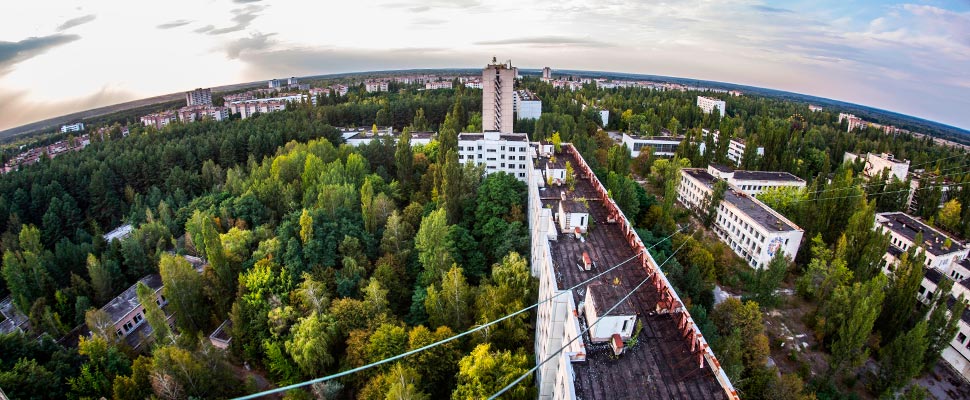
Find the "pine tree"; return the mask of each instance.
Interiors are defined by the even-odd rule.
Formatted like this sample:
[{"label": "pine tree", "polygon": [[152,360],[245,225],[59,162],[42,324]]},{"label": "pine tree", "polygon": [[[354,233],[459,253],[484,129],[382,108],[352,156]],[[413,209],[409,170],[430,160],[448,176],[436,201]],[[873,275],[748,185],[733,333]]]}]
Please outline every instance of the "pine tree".
[{"label": "pine tree", "polygon": [[895,338],[898,333],[904,330],[912,315],[916,305],[918,290],[924,276],[924,266],[925,254],[920,249],[918,244],[922,243],[922,236],[920,232],[915,239],[916,245],[911,246],[907,252],[903,253],[897,265],[892,268],[888,286],[885,290],[886,295],[885,305],[879,318],[877,324],[882,335],[883,340],[887,342]]}]

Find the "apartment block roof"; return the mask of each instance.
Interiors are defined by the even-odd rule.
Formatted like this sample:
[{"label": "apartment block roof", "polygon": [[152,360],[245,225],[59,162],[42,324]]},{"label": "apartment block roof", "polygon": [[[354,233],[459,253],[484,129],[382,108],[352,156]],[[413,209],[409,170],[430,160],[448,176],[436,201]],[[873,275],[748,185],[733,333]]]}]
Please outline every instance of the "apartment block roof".
[{"label": "apartment block roof", "polygon": [[[137,282],[106,304],[101,310],[107,313],[113,323],[117,323],[133,310],[141,306],[136,294]],[[152,274],[146,276],[139,280],[154,291],[160,290],[163,285],[160,275],[156,274]]]},{"label": "apartment block roof", "polygon": [[610,315],[615,316],[631,315],[637,313],[628,300],[620,302],[628,292],[618,284],[600,282],[596,282],[587,286],[587,295],[592,299],[594,309],[599,317],[611,309]]},{"label": "apartment block roof", "polygon": [[[633,291],[626,304],[622,305],[609,314],[616,315],[620,307],[637,316],[642,325],[638,346],[628,346],[620,358],[615,357],[608,343],[593,344],[586,338],[586,362],[572,363],[577,398],[590,400],[646,398],[671,399],[726,399],[727,395],[709,366],[698,370],[695,355],[686,341],[675,317],[656,312],[665,295],[652,284],[643,285],[634,293],[634,288],[643,281],[652,279],[644,267],[633,261],[602,275],[601,279],[611,286],[616,282],[613,294],[594,292],[594,296],[603,295],[603,313],[615,304],[605,298],[618,299]],[[560,234],[558,239],[549,243],[558,289],[565,289],[574,286],[638,254],[625,233],[622,222],[610,223],[610,208],[601,199],[595,186],[599,185],[594,176],[584,176],[581,162],[572,152],[566,151],[556,157],[572,164],[577,172],[575,191],[567,192],[564,187],[547,186],[538,190],[541,203],[554,207],[565,191],[567,198],[587,198],[590,209],[590,221],[596,225],[580,241],[568,234]],[[595,265],[591,272],[576,267],[581,263],[585,252]],[[580,304],[584,299],[586,288],[572,290],[574,304]],[[540,158],[538,168],[544,170],[546,158]]]},{"label": "apartment block roof", "polygon": [[[955,239],[951,238],[945,234],[927,225],[921,221],[907,214],[900,212],[888,212],[876,214],[876,221],[889,230],[904,237],[913,243],[916,239],[917,234],[922,233],[923,237],[923,243],[917,244],[934,256],[938,256],[962,250],[964,245]],[[950,247],[944,248],[947,238],[951,243]]]},{"label": "apartment block roof", "polygon": [[734,173],[734,179],[741,180],[752,180],[775,181],[798,182],[804,182],[804,180],[794,175],[787,172],[737,170]]},{"label": "apartment block roof", "polygon": [[[783,232],[801,230],[799,227],[779,214],[763,203],[752,197],[745,194],[738,189],[730,187],[725,191],[724,200],[748,216],[763,228],[771,232]],[[711,189],[716,179],[704,169],[694,168],[686,168],[681,170]]]}]

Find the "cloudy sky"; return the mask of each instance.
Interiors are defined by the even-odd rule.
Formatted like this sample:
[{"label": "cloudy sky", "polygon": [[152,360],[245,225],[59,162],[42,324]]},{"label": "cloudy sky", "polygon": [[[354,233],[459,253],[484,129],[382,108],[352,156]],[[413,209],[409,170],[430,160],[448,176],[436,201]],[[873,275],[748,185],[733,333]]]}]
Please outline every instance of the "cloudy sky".
[{"label": "cloudy sky", "polygon": [[801,0],[783,2],[736,0],[699,1],[539,0],[361,0],[347,1],[237,0],[171,0],[159,2],[108,0],[42,1],[5,1],[0,8],[0,130],[75,111],[188,89],[281,77],[357,71],[433,67],[481,67],[494,55],[525,68],[581,69],[642,73],[722,81],[805,93],[887,109],[970,129],[970,0],[913,2]]}]

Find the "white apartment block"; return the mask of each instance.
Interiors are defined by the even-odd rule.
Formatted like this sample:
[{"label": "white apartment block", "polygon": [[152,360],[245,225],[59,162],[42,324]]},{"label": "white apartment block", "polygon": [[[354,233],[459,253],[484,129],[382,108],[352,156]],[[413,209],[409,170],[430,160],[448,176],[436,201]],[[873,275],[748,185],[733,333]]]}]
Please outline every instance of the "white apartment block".
[{"label": "white apartment block", "polygon": [[199,121],[205,119],[220,121],[228,119],[230,114],[229,112],[229,108],[222,106],[199,105],[195,106],[189,106],[179,109],[178,114],[179,121],[185,123]]},{"label": "white apartment block", "polygon": [[[746,142],[742,139],[736,138],[729,139],[728,150],[726,154],[726,158],[731,161],[737,166],[741,165],[747,146]],[[719,129],[712,132],[706,129],[702,130],[705,135],[709,134],[713,135],[713,140],[716,145],[719,141]],[[764,156],[764,147],[759,146],[756,150],[756,153],[760,156]],[[702,155],[706,150],[706,142],[700,142],[700,151]]]},{"label": "white apartment block", "polygon": [[198,88],[196,89],[185,93],[186,102],[186,106],[188,107],[200,105],[212,105],[212,97],[210,88]]},{"label": "white apartment block", "polygon": [[143,126],[150,127],[160,130],[166,126],[177,121],[177,113],[174,111],[164,111],[155,113],[144,116],[140,118],[140,121]]},{"label": "white apartment block", "polygon": [[461,133],[458,137],[458,157],[460,163],[472,162],[485,166],[487,174],[502,171],[509,173],[522,181],[526,181],[526,172],[531,166],[528,157],[528,139],[526,134],[518,133],[483,132],[485,133]]},{"label": "white apartment block", "polygon": [[379,92],[388,92],[388,82],[383,80],[375,81],[377,80],[370,80],[365,82],[365,88],[366,92],[370,93]]},{"label": "white apartment block", "polygon": [[[895,158],[892,154],[884,153],[867,153],[864,157],[865,165],[862,173],[868,178],[879,177],[885,169],[890,171],[890,180],[894,177],[901,181],[905,181],[908,175],[910,162],[909,160],[900,160]],[[861,156],[853,153],[846,152],[844,155],[844,162],[853,162]]]},{"label": "white apartment block", "polygon": [[285,110],[287,105],[291,103],[304,103],[308,101],[315,105],[316,101],[316,97],[311,97],[306,94],[285,94],[277,97],[243,100],[228,102],[227,104],[230,114],[239,113],[242,119],[248,118],[257,113],[267,113]]},{"label": "white apartment block", "polygon": [[[797,255],[798,250],[804,231],[788,219],[735,186],[729,183],[723,199],[717,209],[714,228],[720,239],[753,268],[765,268],[778,251],[783,251],[785,255],[794,259]],[[707,212],[702,209],[704,199],[712,195],[714,183],[718,179],[707,170],[699,168],[686,168],[681,170],[681,181],[678,187],[678,200],[688,208],[700,213]]]},{"label": "white apartment block", "polygon": [[512,67],[510,62],[506,64],[497,64],[493,57],[493,63],[488,65],[483,71],[482,77],[483,93],[483,109],[482,118],[484,131],[493,131],[505,133],[513,133],[513,98],[515,75],[515,71]]},{"label": "white apartment block", "polygon": [[[622,212],[572,145],[564,144],[562,153],[553,155],[550,145],[531,144],[527,159],[528,217],[531,240],[531,272],[539,281],[535,344],[536,361],[554,358],[537,369],[536,382],[539,400],[645,398],[678,398],[739,399],[736,391],[677,294]],[[576,190],[570,191],[558,181],[549,186],[549,181],[562,180],[563,166],[568,160],[575,170]],[[648,331],[652,336],[651,346],[626,346],[641,325],[640,341]],[[596,228],[577,233],[576,216],[595,220]],[[589,283],[582,283],[601,273],[600,277]],[[607,271],[622,262],[625,266]],[[589,335],[582,334],[587,327]]]},{"label": "white apartment block", "polygon": [[60,130],[61,133],[74,132],[79,132],[84,130],[84,123],[82,122],[76,122],[78,123],[70,124],[61,125]]},{"label": "white apartment block", "polygon": [[[424,85],[426,90],[447,89],[453,89],[453,82],[449,80],[442,80],[444,81],[428,82]],[[481,83],[478,84],[481,86]]]},{"label": "white apartment block", "polygon": [[697,96],[697,106],[701,108],[706,114],[710,114],[715,108],[717,108],[721,117],[725,116],[726,110],[726,103],[722,100],[701,96]]},{"label": "white apartment block", "polygon": [[[875,229],[890,234],[890,246],[884,258],[883,272],[889,273],[891,267],[897,263],[902,254],[913,246],[919,246],[917,251],[925,255],[925,274],[918,293],[919,300],[927,304],[943,278],[954,281],[947,304],[951,308],[961,294],[970,301],[970,262],[967,258],[970,251],[964,244],[929,226],[908,214],[897,212],[876,214]],[[958,324],[958,332],[942,354],[942,358],[965,379],[970,380],[970,310],[965,310]],[[923,243],[915,243],[916,234],[923,234]]]},{"label": "white apartment block", "polygon": [[552,71],[550,67],[544,67],[542,70],[542,75],[541,77],[543,81],[550,81],[552,78]]},{"label": "white apartment block", "polygon": [[513,110],[516,114],[516,119],[539,119],[542,112],[542,103],[540,98],[530,91],[524,89],[522,90],[517,90],[513,92]]},{"label": "white apartment block", "polygon": [[630,135],[624,132],[620,142],[624,144],[631,150],[632,157],[637,157],[644,148],[648,147],[653,151],[653,155],[663,157],[673,157],[677,149],[685,138],[682,136],[646,136]]},{"label": "white apartment block", "polygon": [[723,179],[749,196],[756,196],[767,190],[780,187],[785,187],[806,188],[806,182],[802,179],[787,172],[735,170],[729,167],[713,164],[707,167],[708,173],[718,179]]},{"label": "white apartment block", "polygon": [[294,77],[290,77],[287,81],[287,85],[290,86],[299,85],[299,81],[298,78]]},{"label": "white apartment block", "polygon": [[270,89],[277,89],[283,86],[283,81],[279,79],[272,79],[267,82],[267,88]]}]

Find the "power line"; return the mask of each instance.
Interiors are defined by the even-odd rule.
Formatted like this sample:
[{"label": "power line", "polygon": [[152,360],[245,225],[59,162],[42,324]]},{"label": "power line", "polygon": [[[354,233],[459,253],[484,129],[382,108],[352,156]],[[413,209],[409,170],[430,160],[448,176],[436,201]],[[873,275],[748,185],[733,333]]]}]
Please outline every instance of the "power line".
[{"label": "power line", "polygon": [[[793,202],[815,201],[828,200],[841,199],[868,196],[876,196],[893,193],[907,193],[911,191],[911,189],[871,193],[865,193],[858,195],[851,195],[836,197],[826,197],[816,198],[798,199],[791,201]],[[941,187],[955,187],[970,184],[970,182],[963,182],[954,184],[929,186],[917,188],[916,190],[922,190]]]},{"label": "power line", "polygon": [[[272,394],[279,393],[309,385],[342,377],[400,359],[474,333],[537,307],[575,289],[590,282],[638,257],[644,253],[637,253],[631,257],[588,279],[568,289],[561,291],[551,297],[487,323],[480,325],[466,331],[413,350],[359,367],[323,377],[317,378],[294,384],[236,398],[238,400],[253,399]],[[671,238],[686,228],[681,228],[644,250],[644,252]]]},{"label": "power line", "polygon": [[945,160],[962,156],[966,156],[966,153],[960,153],[962,154],[958,154],[951,156],[939,159],[933,160],[929,160],[925,162],[918,164],[909,166],[911,167],[909,168],[913,168]]},{"label": "power line", "polygon": [[[857,188],[857,186],[854,185],[849,187],[823,189],[810,192],[805,192],[806,195],[808,195],[825,192],[832,192],[845,190],[849,190]],[[959,171],[954,173],[937,175],[933,178],[940,178],[954,176],[958,176],[965,175],[968,171]],[[877,181],[875,182],[870,182],[866,184],[858,185],[858,188],[865,190],[867,188],[878,185],[885,182]],[[960,168],[968,168],[968,167],[961,165],[949,168],[940,171],[940,173],[950,170]]]},{"label": "power line", "polygon": [[664,262],[659,265],[657,269],[651,273],[642,281],[620,300],[609,309],[592,324],[588,325],[585,329],[559,349],[540,363],[500,390],[496,393],[489,397],[489,400],[495,399],[509,390],[538,369],[543,365],[553,359],[576,340],[586,334],[590,329],[601,321],[611,312],[621,304],[622,304],[631,296],[657,272],[661,266],[665,265],[688,241],[684,241]]}]

